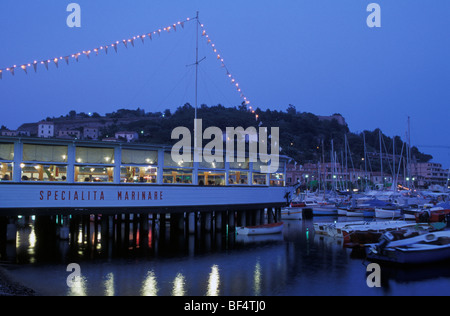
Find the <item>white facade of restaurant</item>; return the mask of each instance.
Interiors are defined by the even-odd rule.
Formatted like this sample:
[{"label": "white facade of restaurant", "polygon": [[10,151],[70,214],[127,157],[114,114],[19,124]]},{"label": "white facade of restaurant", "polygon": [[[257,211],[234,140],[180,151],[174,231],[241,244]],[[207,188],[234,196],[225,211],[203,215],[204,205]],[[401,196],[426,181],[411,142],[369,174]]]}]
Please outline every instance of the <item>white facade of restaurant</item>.
[{"label": "white facade of restaurant", "polygon": [[171,157],[171,147],[142,144],[109,143],[94,141],[9,137],[0,137],[0,209],[49,208],[107,208],[122,207],[151,208],[172,207],[245,205],[249,207],[253,205],[280,205],[285,202],[285,174],[287,157],[280,156],[280,169],[275,173],[267,174],[261,172],[261,162],[239,162],[210,163],[174,162]]}]

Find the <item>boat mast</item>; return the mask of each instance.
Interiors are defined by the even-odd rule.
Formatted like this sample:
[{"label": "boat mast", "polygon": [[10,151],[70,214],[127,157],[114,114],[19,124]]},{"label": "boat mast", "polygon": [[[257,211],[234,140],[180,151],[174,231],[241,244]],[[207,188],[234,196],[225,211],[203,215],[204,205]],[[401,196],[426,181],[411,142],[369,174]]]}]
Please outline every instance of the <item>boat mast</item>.
[{"label": "boat mast", "polygon": [[349,188],[349,184],[350,178],[348,170],[348,161],[347,144],[347,136],[348,135],[344,134],[344,138],[345,142],[344,146],[345,150],[345,173],[346,177],[345,181],[345,187],[347,191]]},{"label": "boat mast", "polygon": [[381,174],[381,178],[383,186],[383,191],[384,189],[384,181],[383,168],[383,164],[382,149],[381,136],[382,138],[381,134],[381,130],[379,130],[379,135],[380,151],[380,160]]},{"label": "boat mast", "polygon": [[199,31],[199,11],[197,11],[196,14],[197,25],[196,28],[196,54],[195,69],[196,67],[195,74],[195,119],[197,119],[198,98],[198,67],[199,63],[198,56],[198,49],[199,39],[198,35]]},{"label": "boat mast", "polygon": [[[407,185],[410,190],[411,188],[410,181],[412,181],[411,176],[412,176],[411,171],[411,147],[410,128],[410,118],[408,115],[408,135],[407,140],[408,144],[407,151],[407,176],[408,180]],[[411,182],[412,185],[415,185],[413,184],[415,183]]]},{"label": "boat mast", "polygon": [[196,28],[196,46],[195,51],[196,55],[195,66],[195,98],[194,131],[194,162],[200,162],[200,155],[198,147],[198,141],[197,137],[198,123],[197,117],[198,101],[198,67],[199,63],[198,56],[198,46],[199,40],[198,36],[199,30],[199,11],[197,11],[196,14],[197,25]]},{"label": "boat mast", "polygon": [[325,199],[325,192],[327,188],[326,175],[326,169],[325,156],[324,145],[324,141],[322,138],[321,142],[322,150],[322,161],[323,167],[322,165],[323,171],[323,175],[322,175],[324,191],[323,189],[323,199]]},{"label": "boat mast", "polygon": [[367,173],[367,162],[366,145],[365,136],[365,132],[363,132],[364,151],[364,159],[365,171],[364,176],[365,174],[365,189],[366,191],[368,186]]},{"label": "boat mast", "polygon": [[396,192],[396,188],[395,171],[395,136],[393,136],[393,172],[392,176],[393,184],[393,191]]}]

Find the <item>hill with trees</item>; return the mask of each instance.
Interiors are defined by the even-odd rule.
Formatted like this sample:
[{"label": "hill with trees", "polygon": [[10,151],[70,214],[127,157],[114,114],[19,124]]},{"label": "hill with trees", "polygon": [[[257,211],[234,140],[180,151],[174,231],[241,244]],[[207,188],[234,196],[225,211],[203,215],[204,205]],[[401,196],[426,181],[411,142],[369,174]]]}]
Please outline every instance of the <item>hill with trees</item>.
[{"label": "hill with trees", "polygon": [[[364,163],[368,163],[371,171],[376,171],[380,169],[380,134],[383,155],[392,156],[393,147],[395,147],[395,155],[406,157],[406,145],[399,136],[391,137],[385,135],[378,129],[356,133],[351,132],[347,124],[340,122],[335,118],[341,114],[336,114],[326,119],[307,112],[298,112],[294,105],[289,105],[286,111],[256,109],[254,113],[250,112],[244,104],[237,107],[226,107],[221,105],[209,106],[203,104],[198,109],[198,118],[202,119],[204,129],[210,126],[215,126],[225,131],[227,127],[240,127],[246,128],[252,126],[256,128],[260,126],[269,127],[279,127],[281,154],[291,157],[299,163],[317,162],[323,159],[331,162],[331,152],[332,144],[339,161],[343,156],[347,147],[348,160],[353,162],[355,168],[364,168]],[[163,112],[147,113],[140,109],[134,110],[120,110],[106,115],[107,118],[117,118],[116,124],[106,126],[102,131],[102,135],[112,135],[119,130],[136,131],[140,136],[140,142],[171,145],[175,142],[171,138],[171,133],[174,128],[180,126],[185,126],[193,132],[194,107],[187,102],[173,113],[168,109]],[[414,145],[411,149],[411,157],[413,161],[422,162],[428,162],[433,156],[421,152]],[[255,118],[256,113],[259,118],[258,122]],[[345,138],[347,138],[347,146],[345,144]],[[128,121],[133,117],[132,122]]]}]

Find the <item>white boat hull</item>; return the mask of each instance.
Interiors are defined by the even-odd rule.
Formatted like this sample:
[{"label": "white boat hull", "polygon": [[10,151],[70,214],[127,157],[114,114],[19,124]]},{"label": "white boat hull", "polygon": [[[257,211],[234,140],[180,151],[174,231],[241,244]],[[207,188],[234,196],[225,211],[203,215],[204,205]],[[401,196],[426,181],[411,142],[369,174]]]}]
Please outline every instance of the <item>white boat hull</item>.
[{"label": "white boat hull", "polygon": [[338,213],[338,211],[336,207],[328,207],[316,206],[312,208],[313,210],[313,215],[319,215],[328,216],[337,215]]},{"label": "white boat hull", "polygon": [[[367,257],[370,259],[405,264],[422,264],[436,262],[450,259],[450,244],[447,242],[450,237],[450,232],[446,231],[441,232],[435,232],[411,238],[391,242],[384,250],[378,251],[375,244],[369,245],[366,249]],[[433,244],[435,242],[442,238],[442,243]]]},{"label": "white boat hull", "polygon": [[381,218],[388,219],[397,218],[401,217],[401,212],[399,209],[395,210],[379,209],[376,208],[375,211],[375,217],[377,218]]},{"label": "white boat hull", "polygon": [[283,223],[281,222],[282,223],[266,224],[267,225],[254,226],[240,227],[236,229],[236,233],[239,235],[257,235],[274,234],[281,233],[281,232],[283,228]]},{"label": "white boat hull", "polygon": [[281,219],[284,220],[302,220],[303,216],[302,215],[302,208],[298,207],[288,207],[281,210]]}]

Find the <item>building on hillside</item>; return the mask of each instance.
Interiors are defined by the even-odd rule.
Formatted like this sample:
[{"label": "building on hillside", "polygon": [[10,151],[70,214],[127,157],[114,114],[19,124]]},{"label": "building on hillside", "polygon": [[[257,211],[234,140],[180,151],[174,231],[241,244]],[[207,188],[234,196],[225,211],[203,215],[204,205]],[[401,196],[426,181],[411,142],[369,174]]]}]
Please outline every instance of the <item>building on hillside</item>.
[{"label": "building on hillside", "polygon": [[42,121],[38,123],[38,137],[48,138],[56,136],[55,135],[54,124],[55,123],[51,122]]},{"label": "building on hillside", "polygon": [[138,140],[139,138],[139,136],[137,132],[127,131],[122,131],[120,132],[116,132],[115,134],[115,138],[119,140],[120,139],[124,139],[128,142],[133,142]]},{"label": "building on hillside", "polygon": [[71,138],[80,139],[81,137],[81,132],[78,130],[59,130],[58,133],[58,137],[61,138]]},{"label": "building on hillside", "polygon": [[336,120],[338,123],[339,124],[344,126],[347,125],[347,124],[344,117],[340,114],[334,114],[330,116],[316,116],[322,121],[329,121]]},{"label": "building on hillside", "polygon": [[95,127],[84,127],[83,130],[83,139],[87,139],[96,140],[99,138],[99,128]]},{"label": "building on hillside", "polygon": [[443,186],[447,184],[448,179],[449,175],[449,169],[442,169],[442,164],[438,163],[428,162],[423,163],[410,163],[409,166],[411,174],[411,179],[416,187],[427,187],[431,185],[439,185]]},{"label": "building on hillside", "polygon": [[25,130],[1,130],[1,136],[8,136],[12,137],[21,136],[30,136],[30,132]]}]

